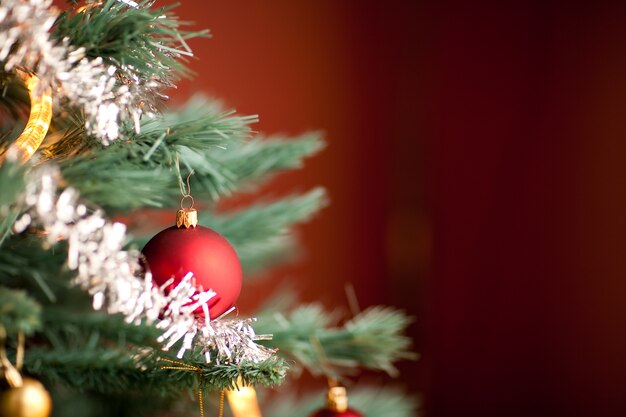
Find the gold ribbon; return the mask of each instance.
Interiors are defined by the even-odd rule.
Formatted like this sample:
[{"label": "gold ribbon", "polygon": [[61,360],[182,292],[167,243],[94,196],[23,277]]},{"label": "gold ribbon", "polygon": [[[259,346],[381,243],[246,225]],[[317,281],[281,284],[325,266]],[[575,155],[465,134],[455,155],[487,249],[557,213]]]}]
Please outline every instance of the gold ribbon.
[{"label": "gold ribbon", "polygon": [[[179,370],[192,371],[198,373],[198,387],[197,394],[199,407],[200,417],[204,417],[204,410],[202,388],[202,369],[198,367],[192,365],[177,361],[164,358],[160,358],[161,361],[167,362],[172,365],[166,366],[161,366],[160,369]],[[222,417],[221,412],[218,417]]]}]

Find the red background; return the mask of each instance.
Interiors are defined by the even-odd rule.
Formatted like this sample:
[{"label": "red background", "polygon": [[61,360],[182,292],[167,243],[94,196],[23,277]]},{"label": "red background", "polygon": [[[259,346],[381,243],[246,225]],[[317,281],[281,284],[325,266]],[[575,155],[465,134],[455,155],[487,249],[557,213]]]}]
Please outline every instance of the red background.
[{"label": "red background", "polygon": [[423,359],[405,367],[402,379],[423,394],[426,416],[625,416],[626,410],[626,192],[625,188],[626,36],[624,6],[617,4],[578,6],[571,2],[436,2],[286,1],[259,2],[238,0],[227,2],[183,2],[183,16],[213,30],[215,39],[195,45],[200,60],[193,64],[200,76],[194,87],[213,92],[245,113],[260,113],[262,131],[296,133],[308,128],[325,129],[330,147],[301,172],[277,183],[278,190],[320,184],[328,187],[334,205],[301,231],[309,255],[289,272],[304,280],[307,298],[343,304],[343,282],[353,281],[362,305],[385,302],[403,307],[419,317],[412,331]]},{"label": "red background", "polygon": [[426,416],[626,416],[626,166],[626,24],[625,4],[612,3],[577,6],[574,2],[403,2],[248,0],[212,2],[185,0],[180,10],[182,17],[212,29],[214,40],[192,43],[198,58],[191,66],[200,74],[194,83],[182,86],[178,98],[198,89],[213,93],[243,113],[260,113],[259,131],[295,134],[310,128],[326,130],[329,148],[299,172],[277,181],[271,191],[277,194],[295,187],[303,190],[320,183],[328,188],[334,204],[301,231],[308,254],[297,264],[275,273],[301,278],[305,299],[344,305],[343,284],[353,282],[361,304],[391,303],[418,315],[412,332],[423,359],[404,367],[402,381],[423,394]]},{"label": "red background", "polygon": [[[273,271],[270,281],[244,283],[239,307],[246,309],[265,288],[280,285],[285,278],[298,283],[304,301],[321,301],[328,307],[347,309],[345,283],[353,284],[361,307],[383,303],[406,309],[419,319],[411,331],[419,350],[426,315],[420,312],[425,267],[430,243],[423,207],[422,187],[424,166],[419,153],[423,135],[419,132],[418,61],[416,54],[416,8],[408,3],[389,6],[329,1],[249,1],[207,2],[185,0],[178,10],[183,19],[197,22],[194,27],[209,28],[214,38],[190,43],[197,58],[190,65],[199,75],[190,83],[184,83],[174,98],[178,99],[200,90],[220,98],[243,114],[260,114],[260,122],[254,127],[265,134],[283,133],[295,135],[311,129],[324,131],[328,146],[320,155],[306,161],[304,169],[284,175],[266,189],[271,196],[295,190],[304,191],[320,184],[328,189],[331,205],[311,222],[299,228],[305,253],[298,263]],[[416,362],[402,364],[403,381],[414,392],[423,391],[421,364]],[[326,383],[319,379],[315,386],[320,389]]]}]

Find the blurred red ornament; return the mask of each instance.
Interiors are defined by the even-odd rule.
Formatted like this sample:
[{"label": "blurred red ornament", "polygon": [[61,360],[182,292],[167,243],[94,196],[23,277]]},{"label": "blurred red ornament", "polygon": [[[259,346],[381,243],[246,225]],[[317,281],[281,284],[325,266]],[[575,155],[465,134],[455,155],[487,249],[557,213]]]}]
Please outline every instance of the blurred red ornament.
[{"label": "blurred red ornament", "polygon": [[345,388],[340,386],[334,386],[329,389],[327,395],[327,403],[325,408],[317,411],[310,416],[312,417],[364,417],[361,413],[355,410],[348,408],[348,396]]},{"label": "blurred red ornament", "polygon": [[[214,319],[233,307],[240,293],[242,282],[242,271],[239,259],[234,249],[224,237],[209,228],[197,225],[197,212],[193,209],[185,209],[179,211],[177,215],[177,226],[173,226],[160,232],[151,239],[142,250],[153,277],[154,282],[159,285],[166,283],[170,278],[174,278],[174,282],[168,289],[174,288],[183,278],[187,273],[192,272],[195,280],[195,286],[200,290],[212,290],[217,294],[208,301],[210,319]],[[200,307],[195,314],[202,314]]]},{"label": "blurred red ornament", "polygon": [[329,409],[325,408],[318,411],[311,415],[311,417],[365,417],[361,413],[349,408],[342,412]]}]

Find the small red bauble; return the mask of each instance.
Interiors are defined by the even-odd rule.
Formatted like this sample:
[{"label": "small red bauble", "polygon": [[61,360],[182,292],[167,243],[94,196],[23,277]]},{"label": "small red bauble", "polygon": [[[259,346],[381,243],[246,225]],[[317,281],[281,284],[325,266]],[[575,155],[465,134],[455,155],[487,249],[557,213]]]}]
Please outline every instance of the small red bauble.
[{"label": "small red bauble", "polygon": [[[180,282],[187,273],[193,273],[196,287],[203,290],[212,290],[217,294],[208,301],[210,318],[215,319],[231,308],[235,303],[239,296],[242,284],[242,271],[240,262],[235,251],[226,239],[216,232],[206,227],[194,225],[196,223],[176,219],[181,227],[173,226],[160,232],[151,239],[142,250],[153,277],[154,283],[162,285],[171,278],[175,278],[171,288]],[[200,309],[196,312],[201,313]]]},{"label": "small red bauble", "polygon": [[311,415],[311,417],[363,417],[363,415],[356,411],[352,409],[348,408],[347,410],[343,411],[336,411],[329,409],[322,409],[318,411]]},{"label": "small red bauble", "polygon": [[345,387],[339,386],[334,386],[329,388],[327,395],[326,407],[313,413],[310,417],[363,417],[363,415],[355,410],[348,408],[348,396]]}]

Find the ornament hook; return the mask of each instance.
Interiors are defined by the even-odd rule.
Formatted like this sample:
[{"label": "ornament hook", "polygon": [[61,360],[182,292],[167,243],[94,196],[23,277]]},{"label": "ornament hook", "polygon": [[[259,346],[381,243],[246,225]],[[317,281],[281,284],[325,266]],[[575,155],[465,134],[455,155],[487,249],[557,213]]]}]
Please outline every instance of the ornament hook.
[{"label": "ornament hook", "polygon": [[[186,179],[186,181],[187,187],[185,192],[184,184],[181,177],[179,175],[179,184],[182,197],[180,205],[181,210],[192,209],[194,205],[194,200],[191,194],[190,179],[190,177],[194,174],[194,170],[191,170]],[[191,203],[189,207],[185,208],[184,206],[184,202],[186,198],[187,198],[191,199]]]},{"label": "ornament hook", "polygon": [[[179,184],[182,197],[180,204],[180,208],[177,213],[176,218],[176,224],[179,228],[183,226],[186,228],[192,227],[196,227],[198,222],[197,219],[197,212],[194,207],[194,200],[190,193],[191,192],[190,183],[190,178],[194,173],[193,169],[186,178],[187,188],[185,191],[182,179],[179,173]],[[190,204],[188,208],[184,206],[185,199],[190,199]]]},{"label": "ornament hook", "polygon": [[[186,195],[181,199],[180,208],[182,210],[186,210],[193,209],[194,205],[194,200],[192,196],[190,195]],[[188,198],[191,200],[190,205],[189,207],[184,207],[184,200]]]}]

